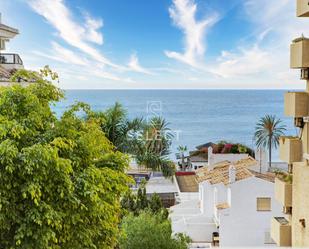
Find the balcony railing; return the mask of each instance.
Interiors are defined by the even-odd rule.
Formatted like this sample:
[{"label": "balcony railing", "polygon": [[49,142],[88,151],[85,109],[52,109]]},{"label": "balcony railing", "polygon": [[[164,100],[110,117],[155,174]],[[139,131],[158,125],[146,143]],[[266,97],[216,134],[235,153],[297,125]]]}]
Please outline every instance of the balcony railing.
[{"label": "balcony railing", "polygon": [[0,53],[0,64],[14,64],[23,65],[23,62],[19,55],[17,54],[4,53]]}]

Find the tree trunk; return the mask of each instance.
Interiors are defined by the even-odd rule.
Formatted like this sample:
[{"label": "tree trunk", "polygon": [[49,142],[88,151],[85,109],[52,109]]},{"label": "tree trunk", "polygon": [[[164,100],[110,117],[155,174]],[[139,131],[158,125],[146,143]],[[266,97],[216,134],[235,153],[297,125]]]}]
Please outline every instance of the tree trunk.
[{"label": "tree trunk", "polygon": [[272,148],[271,137],[269,140],[269,167],[268,171],[270,171],[272,166],[272,157],[271,159],[272,155]]},{"label": "tree trunk", "polygon": [[185,162],[184,161],[184,154],[182,152],[182,163],[181,167],[184,172],[184,168],[185,170],[184,166]]}]

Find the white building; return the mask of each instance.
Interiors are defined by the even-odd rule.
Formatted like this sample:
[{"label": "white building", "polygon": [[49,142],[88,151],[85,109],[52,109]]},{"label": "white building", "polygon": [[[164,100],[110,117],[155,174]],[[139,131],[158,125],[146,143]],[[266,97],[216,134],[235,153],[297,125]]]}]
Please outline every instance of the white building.
[{"label": "white building", "polygon": [[13,71],[16,70],[24,68],[23,63],[23,62],[18,54],[12,53],[3,53],[2,51],[6,49],[6,43],[10,41],[12,39],[17,35],[19,34],[19,31],[16,29],[6,25],[1,22],[1,12],[0,15],[0,86],[3,86],[10,85],[9,79]]},{"label": "white building", "polygon": [[202,168],[197,171],[197,180],[199,183],[199,192],[195,199],[184,200],[178,205],[171,208],[171,212],[172,227],[174,232],[185,232],[192,238],[194,242],[212,242],[213,236],[213,232],[219,232],[220,246],[224,247],[241,246],[262,246],[273,245],[270,236],[270,224],[269,219],[274,216],[282,216],[282,207],[274,200],[274,175],[269,173],[258,173],[249,168],[256,167],[257,162],[251,156],[233,163],[226,161],[207,167]]}]

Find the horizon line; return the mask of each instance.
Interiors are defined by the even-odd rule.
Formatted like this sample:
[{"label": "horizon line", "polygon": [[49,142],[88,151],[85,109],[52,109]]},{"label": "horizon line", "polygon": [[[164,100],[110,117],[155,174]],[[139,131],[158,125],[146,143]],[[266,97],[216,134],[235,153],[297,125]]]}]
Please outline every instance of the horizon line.
[{"label": "horizon line", "polygon": [[303,90],[303,88],[293,88],[295,89],[287,88],[61,88],[60,86],[60,89],[65,90],[130,90],[128,91],[135,90],[174,90],[178,91],[191,90],[229,90],[244,90],[248,91],[252,90],[254,91],[258,90],[262,91],[273,90],[287,90],[285,91],[294,90]]}]

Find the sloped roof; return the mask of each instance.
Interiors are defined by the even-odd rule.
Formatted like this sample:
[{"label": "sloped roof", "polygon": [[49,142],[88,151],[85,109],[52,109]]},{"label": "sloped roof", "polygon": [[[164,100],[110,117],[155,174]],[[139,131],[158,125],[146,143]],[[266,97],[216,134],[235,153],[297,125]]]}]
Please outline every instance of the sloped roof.
[{"label": "sloped roof", "polygon": [[257,172],[253,170],[250,170],[251,173],[256,177],[270,182],[274,183],[275,181],[276,176],[275,173],[270,172],[262,173]]},{"label": "sloped roof", "polygon": [[198,185],[197,180],[195,175],[185,175],[181,176],[176,176],[177,181],[181,192],[198,192]]},{"label": "sloped roof", "polygon": [[236,170],[236,181],[238,181],[255,176],[252,172],[248,170],[248,167],[255,165],[257,162],[255,159],[249,156],[248,158],[244,159],[242,159],[233,163],[229,162],[231,161],[226,161],[220,162],[214,165],[212,170],[210,170],[206,167],[201,168],[196,171],[197,177],[197,181],[199,182],[208,181],[212,184],[215,184],[222,183],[228,186],[229,182],[229,167],[233,164]]},{"label": "sloped roof", "polygon": [[206,143],[201,145],[199,145],[195,147],[199,150],[203,148],[206,148],[214,146],[215,144],[211,142]]}]

